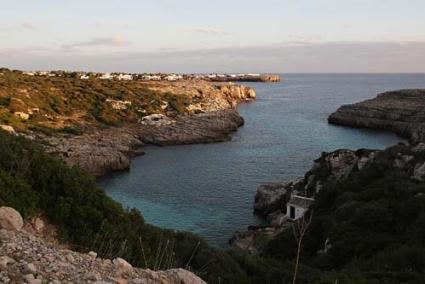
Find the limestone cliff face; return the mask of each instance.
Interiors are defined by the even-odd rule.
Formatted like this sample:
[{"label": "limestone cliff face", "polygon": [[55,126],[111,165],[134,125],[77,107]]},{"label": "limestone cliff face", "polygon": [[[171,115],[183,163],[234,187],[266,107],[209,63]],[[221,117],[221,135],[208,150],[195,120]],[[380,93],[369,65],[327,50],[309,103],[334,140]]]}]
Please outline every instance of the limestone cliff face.
[{"label": "limestone cliff face", "polygon": [[328,118],[329,123],[355,127],[360,127],[390,130],[401,136],[408,138],[413,142],[425,141],[425,90],[401,90],[381,94],[373,99],[354,104],[342,106]]}]

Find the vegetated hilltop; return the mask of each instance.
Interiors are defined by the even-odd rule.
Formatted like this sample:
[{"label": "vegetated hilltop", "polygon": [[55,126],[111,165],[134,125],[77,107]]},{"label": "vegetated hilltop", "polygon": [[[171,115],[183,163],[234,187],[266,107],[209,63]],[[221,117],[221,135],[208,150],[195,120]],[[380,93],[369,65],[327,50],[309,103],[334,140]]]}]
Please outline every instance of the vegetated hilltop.
[{"label": "vegetated hilltop", "polygon": [[28,75],[20,71],[11,71],[7,69],[0,69],[0,123],[14,127],[17,131],[38,130],[60,130],[72,133],[72,129],[84,126],[109,125],[114,125],[124,122],[137,122],[142,118],[154,114],[161,114],[173,117],[173,116],[215,111],[234,108],[237,102],[255,98],[255,92],[250,88],[237,85],[214,84],[201,80],[188,80],[173,82],[147,82],[136,80],[104,80],[97,78],[82,80],[79,76],[70,74],[50,76],[40,76]]}]

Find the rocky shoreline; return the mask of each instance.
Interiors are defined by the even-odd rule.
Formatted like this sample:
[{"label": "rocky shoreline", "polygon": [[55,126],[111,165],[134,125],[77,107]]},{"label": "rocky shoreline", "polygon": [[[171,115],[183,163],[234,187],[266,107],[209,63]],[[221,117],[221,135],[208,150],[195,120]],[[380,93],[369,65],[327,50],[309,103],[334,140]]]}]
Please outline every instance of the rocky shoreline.
[{"label": "rocky shoreline", "polygon": [[[78,165],[95,176],[101,176],[113,171],[125,170],[129,168],[133,157],[144,154],[143,147],[148,144],[161,146],[191,144],[209,143],[227,141],[231,139],[231,134],[244,124],[244,120],[235,109],[238,103],[251,101],[255,99],[254,89],[240,85],[228,84],[213,85],[204,81],[200,87],[204,87],[203,103],[192,103],[187,108],[189,113],[184,115],[166,114],[151,115],[137,122],[123,123],[119,126],[111,126],[103,129],[98,127],[88,127],[81,135],[59,134],[47,136],[37,133],[31,138],[36,140],[41,141],[47,152],[57,154],[66,162],[71,165]],[[194,87],[182,82],[178,82],[171,85],[174,92]],[[150,87],[169,92],[170,84],[156,83]]]},{"label": "rocky shoreline", "polygon": [[144,154],[143,146],[150,144],[163,146],[170,145],[209,143],[227,141],[231,139],[231,134],[244,123],[243,119],[234,109],[197,114],[190,116],[181,116],[171,119],[171,124],[143,125],[139,123],[128,123],[119,127],[111,127],[104,129],[94,128],[87,130],[83,135],[64,135],[45,136],[39,139],[44,141],[44,146],[48,152],[58,155],[70,165],[78,165],[85,170],[96,176],[101,176],[113,171],[125,170],[129,168],[133,157]]},{"label": "rocky shoreline", "polygon": [[293,222],[288,218],[286,205],[294,193],[312,197],[328,184],[341,182],[345,180],[351,173],[361,171],[372,163],[382,163],[399,170],[406,171],[412,180],[421,182],[425,181],[425,164],[421,155],[425,149],[425,123],[425,90],[402,90],[380,94],[376,98],[355,104],[341,106],[338,110],[329,117],[329,123],[347,126],[379,129],[392,131],[401,136],[409,138],[411,144],[407,145],[399,144],[384,150],[372,150],[364,149],[354,150],[342,149],[327,153],[323,153],[319,159],[315,160],[312,167],[303,178],[284,183],[273,183],[260,186],[257,190],[254,203],[254,213],[264,217],[265,224],[261,226],[250,226],[247,231],[236,233],[229,241],[230,245],[249,254],[260,254],[268,242],[276,238],[284,231],[291,228]]},{"label": "rocky shoreline", "polygon": [[425,90],[402,90],[383,93],[378,95],[376,98],[358,103],[342,106],[328,118],[329,123],[334,124],[347,126],[388,130],[408,139],[412,142],[422,141],[425,140]]}]

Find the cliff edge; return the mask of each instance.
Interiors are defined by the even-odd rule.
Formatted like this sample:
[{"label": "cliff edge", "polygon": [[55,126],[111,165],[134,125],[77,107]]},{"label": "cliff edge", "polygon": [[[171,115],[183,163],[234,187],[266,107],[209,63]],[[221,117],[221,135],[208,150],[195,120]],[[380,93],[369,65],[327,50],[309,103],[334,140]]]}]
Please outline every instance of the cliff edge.
[{"label": "cliff edge", "polygon": [[379,94],[376,98],[353,104],[341,106],[336,112],[330,115],[328,119],[329,123],[353,127],[359,127],[388,130],[408,139],[412,142],[425,141],[425,90],[421,89],[413,89],[411,90],[405,90],[393,91]]}]

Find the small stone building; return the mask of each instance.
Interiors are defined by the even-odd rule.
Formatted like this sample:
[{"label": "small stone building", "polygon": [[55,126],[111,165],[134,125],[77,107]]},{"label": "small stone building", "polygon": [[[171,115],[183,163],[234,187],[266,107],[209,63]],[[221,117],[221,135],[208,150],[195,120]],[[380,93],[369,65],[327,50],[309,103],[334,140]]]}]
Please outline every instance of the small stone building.
[{"label": "small stone building", "polygon": [[296,220],[304,216],[305,213],[313,203],[314,199],[297,195],[292,195],[290,200],[287,204],[287,210],[286,214],[290,220]]}]

